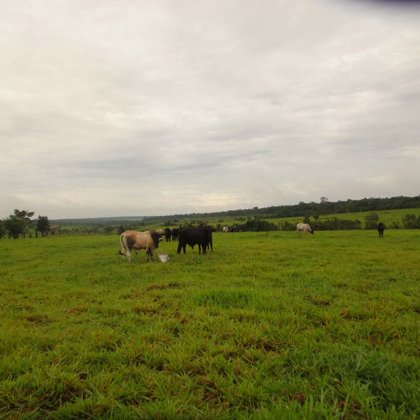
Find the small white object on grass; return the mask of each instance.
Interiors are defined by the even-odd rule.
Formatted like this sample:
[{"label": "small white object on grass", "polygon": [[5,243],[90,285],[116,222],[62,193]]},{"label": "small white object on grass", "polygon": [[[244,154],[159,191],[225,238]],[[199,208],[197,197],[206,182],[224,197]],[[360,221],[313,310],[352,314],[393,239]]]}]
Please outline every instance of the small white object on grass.
[{"label": "small white object on grass", "polygon": [[169,258],[168,254],[159,254],[158,257],[160,261],[164,263],[168,261],[169,259]]}]

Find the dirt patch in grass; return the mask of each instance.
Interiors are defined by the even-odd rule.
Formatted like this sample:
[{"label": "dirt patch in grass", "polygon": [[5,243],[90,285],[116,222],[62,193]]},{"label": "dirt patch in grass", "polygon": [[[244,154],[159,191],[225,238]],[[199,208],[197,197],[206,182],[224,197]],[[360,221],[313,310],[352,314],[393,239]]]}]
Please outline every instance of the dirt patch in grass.
[{"label": "dirt patch in grass", "polygon": [[48,323],[53,321],[46,315],[42,314],[33,314],[26,317],[25,318],[27,321],[32,323],[39,324]]},{"label": "dirt patch in grass", "polygon": [[176,282],[169,282],[171,283],[163,284],[153,284],[149,285],[146,289],[147,291],[154,290],[175,289],[180,288],[182,287],[180,283]]}]

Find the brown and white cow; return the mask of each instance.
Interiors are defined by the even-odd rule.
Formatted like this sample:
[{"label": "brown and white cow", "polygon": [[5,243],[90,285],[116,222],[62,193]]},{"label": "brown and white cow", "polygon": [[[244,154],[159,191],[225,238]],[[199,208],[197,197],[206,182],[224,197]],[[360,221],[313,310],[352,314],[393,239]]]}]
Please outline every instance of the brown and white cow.
[{"label": "brown and white cow", "polygon": [[120,234],[120,241],[121,249],[119,253],[127,257],[128,261],[131,261],[131,250],[133,249],[137,251],[145,248],[148,262],[150,257],[153,261],[153,250],[159,247],[159,236],[156,232],[148,230],[144,232],[132,231],[126,231]]}]

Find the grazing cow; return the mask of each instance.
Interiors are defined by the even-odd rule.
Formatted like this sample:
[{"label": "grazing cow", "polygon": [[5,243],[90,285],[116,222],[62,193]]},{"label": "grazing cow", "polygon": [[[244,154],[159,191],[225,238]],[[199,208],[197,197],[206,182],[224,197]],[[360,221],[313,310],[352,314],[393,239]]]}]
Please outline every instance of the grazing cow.
[{"label": "grazing cow", "polygon": [[178,236],[179,230],[178,228],[173,228],[171,231],[172,240],[178,240]]},{"label": "grazing cow", "polygon": [[188,228],[180,229],[178,236],[178,247],[177,252],[179,255],[182,249],[185,255],[186,251],[186,245],[190,245],[192,248],[197,244],[199,248],[199,252],[200,254],[202,249],[204,255],[206,252],[206,250],[209,246],[213,251],[212,236],[212,232],[211,228],[207,226],[192,228]]},{"label": "grazing cow", "polygon": [[143,249],[147,250],[146,251],[147,260],[148,262],[150,257],[153,261],[153,250],[159,247],[159,236],[156,232],[148,230],[144,232],[130,231],[126,231],[120,234],[120,241],[121,249],[119,253],[127,257],[128,261],[131,261],[131,250],[133,249],[137,251]]},{"label": "grazing cow", "polygon": [[383,238],[385,227],[385,226],[381,221],[377,226],[377,227],[379,238]]},{"label": "grazing cow", "polygon": [[297,233],[298,232],[308,232],[312,234],[314,233],[314,231],[309,224],[305,223],[298,223],[296,226]]},{"label": "grazing cow", "polygon": [[165,233],[164,229],[160,228],[158,229],[155,230],[155,231],[158,235],[159,236],[159,240],[162,241],[165,234]]},{"label": "grazing cow", "polygon": [[223,232],[238,232],[240,231],[238,227],[234,225],[235,226],[225,226],[222,228]]},{"label": "grazing cow", "polygon": [[172,237],[171,230],[169,227],[166,227],[164,230],[165,234],[165,238],[166,242],[170,242],[171,240],[171,235]]}]

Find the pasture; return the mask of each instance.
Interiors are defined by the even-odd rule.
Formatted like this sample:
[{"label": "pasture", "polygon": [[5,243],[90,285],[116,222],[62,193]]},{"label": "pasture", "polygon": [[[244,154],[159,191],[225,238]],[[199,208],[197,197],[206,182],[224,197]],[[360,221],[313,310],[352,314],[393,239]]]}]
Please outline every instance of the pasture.
[{"label": "pasture", "polygon": [[[402,229],[403,225],[402,221],[405,215],[409,214],[413,214],[418,217],[420,214],[420,208],[407,208],[403,209],[380,210],[349,213],[338,213],[334,214],[320,215],[318,219],[321,222],[335,218],[343,220],[360,220],[362,228],[365,228],[365,220],[367,216],[373,213],[376,213],[381,221],[389,228],[394,225]],[[207,222],[215,226],[219,223],[229,226],[242,223],[247,219],[244,217],[240,220],[234,217],[226,217],[220,218],[214,217],[212,218],[205,218]],[[262,217],[262,219],[274,224],[279,225],[285,222],[291,223],[294,225],[304,220],[304,216],[292,216],[290,217],[281,217],[283,218],[276,217],[270,218],[266,217]]]},{"label": "pasture", "polygon": [[[376,231],[338,231],[299,235],[295,232],[246,233],[218,233],[213,236],[214,252],[202,255],[188,247],[186,255],[176,255],[177,242],[161,243],[152,262],[147,264],[144,251],[127,262],[118,255],[119,236],[64,236],[0,241],[0,418],[135,418],[299,419],[341,418],[414,419],[419,415],[419,328],[420,232],[415,230],[386,230],[384,239],[379,239]],[[169,253],[169,263],[159,263],[157,253]]]}]

